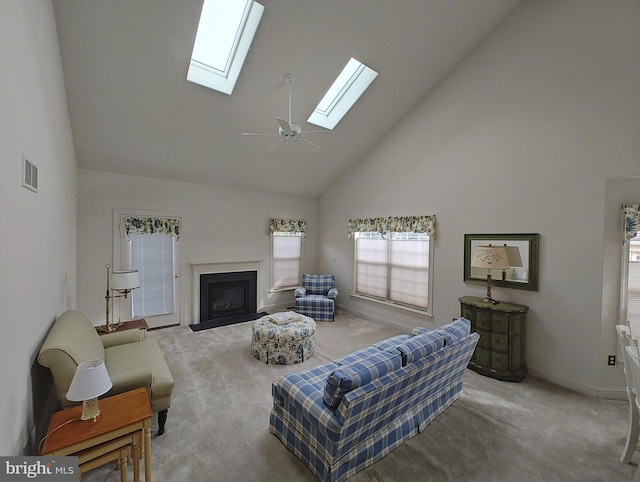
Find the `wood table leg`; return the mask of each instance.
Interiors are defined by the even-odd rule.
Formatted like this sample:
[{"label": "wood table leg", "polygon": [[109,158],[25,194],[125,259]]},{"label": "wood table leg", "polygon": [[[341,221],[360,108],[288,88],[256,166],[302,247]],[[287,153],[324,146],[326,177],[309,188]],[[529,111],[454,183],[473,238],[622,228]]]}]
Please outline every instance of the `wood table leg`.
[{"label": "wood table leg", "polygon": [[137,431],[133,436],[133,454],[132,461],[133,459],[134,478],[134,482],[140,482],[140,466],[141,450],[143,450],[141,431]]},{"label": "wood table leg", "polygon": [[120,456],[117,462],[118,467],[120,470],[121,482],[128,482],[127,468],[128,460],[130,456],[130,450],[128,446],[120,449]]},{"label": "wood table leg", "polygon": [[151,438],[150,423],[150,419],[147,419],[144,423],[144,443],[143,441],[145,464],[145,482],[151,482]]}]

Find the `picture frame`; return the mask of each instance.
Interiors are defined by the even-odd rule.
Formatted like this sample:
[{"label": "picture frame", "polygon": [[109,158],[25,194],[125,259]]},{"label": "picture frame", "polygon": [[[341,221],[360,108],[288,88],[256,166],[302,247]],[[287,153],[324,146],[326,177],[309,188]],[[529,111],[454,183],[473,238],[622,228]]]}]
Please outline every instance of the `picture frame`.
[{"label": "picture frame", "polygon": [[471,268],[471,262],[475,246],[497,245],[518,246],[523,266],[511,268],[500,273],[492,272],[492,286],[532,291],[539,291],[539,233],[529,233],[525,234],[464,234],[464,283],[486,284],[487,269]]}]

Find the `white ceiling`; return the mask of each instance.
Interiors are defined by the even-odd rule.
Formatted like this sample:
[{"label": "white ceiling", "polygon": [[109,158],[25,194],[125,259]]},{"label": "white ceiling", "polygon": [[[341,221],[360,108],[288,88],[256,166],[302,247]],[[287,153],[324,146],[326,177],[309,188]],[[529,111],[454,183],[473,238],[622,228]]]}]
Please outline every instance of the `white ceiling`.
[{"label": "white ceiling", "polygon": [[[78,167],[82,168],[215,185],[318,196],[374,146],[427,92],[516,7],[521,0],[260,0],[266,8],[251,49],[231,97],[185,81],[202,0],[53,0]],[[379,76],[331,134],[309,134],[309,139],[323,147],[319,152],[304,142],[281,144],[270,152],[266,151],[278,138],[242,136],[242,132],[277,133],[276,116],[288,118],[288,91],[283,80],[286,73],[294,73],[292,120],[306,131],[319,129],[305,121],[351,56],[379,72]]]}]

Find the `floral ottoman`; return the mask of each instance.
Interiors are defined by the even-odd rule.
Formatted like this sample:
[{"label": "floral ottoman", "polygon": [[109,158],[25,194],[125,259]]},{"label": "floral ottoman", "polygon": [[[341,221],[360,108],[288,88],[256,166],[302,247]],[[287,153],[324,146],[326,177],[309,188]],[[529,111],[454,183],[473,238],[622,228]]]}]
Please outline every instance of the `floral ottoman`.
[{"label": "floral ottoman", "polygon": [[254,322],[252,329],[251,352],[254,357],[267,364],[289,364],[302,363],[313,354],[314,346],[314,338],[316,330],[316,323],[312,318],[293,312],[286,312],[264,316]]}]

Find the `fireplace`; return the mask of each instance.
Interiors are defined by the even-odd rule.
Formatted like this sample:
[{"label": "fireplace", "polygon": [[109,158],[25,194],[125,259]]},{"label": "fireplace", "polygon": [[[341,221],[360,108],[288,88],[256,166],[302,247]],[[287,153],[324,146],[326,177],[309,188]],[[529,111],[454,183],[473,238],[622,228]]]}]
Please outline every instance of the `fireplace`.
[{"label": "fireplace", "polygon": [[257,271],[243,271],[241,272],[209,273],[200,275],[200,323],[219,320],[223,324],[228,324],[228,318],[257,312]]}]

